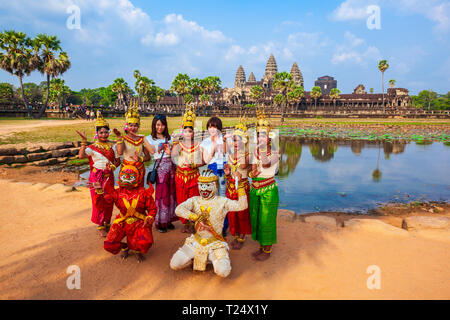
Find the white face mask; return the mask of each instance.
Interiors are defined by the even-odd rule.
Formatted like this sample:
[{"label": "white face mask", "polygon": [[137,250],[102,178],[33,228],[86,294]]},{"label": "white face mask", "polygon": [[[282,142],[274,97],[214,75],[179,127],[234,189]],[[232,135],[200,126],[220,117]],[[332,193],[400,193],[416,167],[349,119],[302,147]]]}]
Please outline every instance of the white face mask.
[{"label": "white face mask", "polygon": [[217,187],[216,182],[204,183],[200,183],[199,181],[198,185],[199,191],[201,197],[206,200],[211,198],[215,195],[217,191]]}]

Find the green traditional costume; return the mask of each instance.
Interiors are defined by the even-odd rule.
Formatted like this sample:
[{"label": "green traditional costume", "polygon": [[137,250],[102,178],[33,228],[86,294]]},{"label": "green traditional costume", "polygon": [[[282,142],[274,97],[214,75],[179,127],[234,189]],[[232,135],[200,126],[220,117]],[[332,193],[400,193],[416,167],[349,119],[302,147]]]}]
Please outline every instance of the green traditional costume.
[{"label": "green traditional costume", "polygon": [[[262,167],[262,162],[260,158],[260,150],[257,148],[253,155],[254,159],[258,166],[258,171],[262,172],[256,177],[250,176],[252,179],[250,194],[250,211],[252,230],[252,239],[258,241],[261,246],[270,246],[277,243],[277,232],[276,223],[279,200],[278,186],[274,178],[278,167],[278,161],[272,162],[270,167],[266,168]],[[256,131],[264,131],[269,135],[270,129],[270,125],[263,111],[262,113],[257,110],[257,116]],[[275,156],[278,160],[278,155],[272,154],[268,152],[266,156],[270,159]]]}]

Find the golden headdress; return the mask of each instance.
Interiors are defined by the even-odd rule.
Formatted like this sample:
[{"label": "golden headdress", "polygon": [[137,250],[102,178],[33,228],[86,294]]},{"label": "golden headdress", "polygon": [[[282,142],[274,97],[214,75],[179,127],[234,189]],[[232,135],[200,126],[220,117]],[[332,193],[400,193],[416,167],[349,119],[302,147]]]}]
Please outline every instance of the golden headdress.
[{"label": "golden headdress", "polygon": [[262,108],[262,110],[257,107],[256,112],[257,118],[256,125],[256,129],[257,131],[261,130],[265,130],[268,132],[270,132],[271,128],[270,123],[266,117],[264,108]]},{"label": "golden headdress", "polygon": [[195,105],[192,103],[186,105],[186,109],[185,113],[183,117],[183,128],[188,127],[186,126],[194,127],[194,123],[196,118],[195,111]]},{"label": "golden headdress", "polygon": [[97,110],[97,117],[95,121],[95,128],[100,127],[101,127],[105,126],[109,128],[109,124],[103,117],[100,111],[101,110]]},{"label": "golden headdress", "polygon": [[198,178],[198,182],[201,183],[206,183],[217,182],[218,180],[218,176],[215,175],[212,171],[208,169],[203,171]]},{"label": "golden headdress", "polygon": [[126,118],[126,122],[127,124],[134,123],[139,125],[140,123],[140,114],[139,116],[137,101],[132,100],[130,104],[130,106],[125,116]]},{"label": "golden headdress", "polygon": [[247,127],[246,123],[245,114],[244,116],[240,118],[239,122],[235,127],[233,133],[233,135],[235,135],[239,136],[244,139],[247,140],[247,135],[248,137],[247,131]]}]

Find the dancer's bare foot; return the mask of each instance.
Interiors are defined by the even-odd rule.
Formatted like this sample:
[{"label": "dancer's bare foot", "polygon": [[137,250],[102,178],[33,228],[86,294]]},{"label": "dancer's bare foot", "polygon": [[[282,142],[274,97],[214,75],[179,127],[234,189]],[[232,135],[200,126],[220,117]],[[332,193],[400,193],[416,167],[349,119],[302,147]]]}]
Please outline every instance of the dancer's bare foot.
[{"label": "dancer's bare foot", "polygon": [[181,231],[183,233],[194,233],[195,231],[193,224],[187,223],[185,224],[184,225],[184,226]]},{"label": "dancer's bare foot", "polygon": [[261,253],[256,256],[255,257],[256,260],[260,261],[264,261],[271,257],[270,256],[272,251],[272,250],[271,246],[267,246],[263,248],[262,247]]},{"label": "dancer's bare foot", "polygon": [[126,260],[128,258],[129,254],[128,250],[122,250],[120,255],[122,260]]},{"label": "dancer's bare foot", "polygon": [[136,255],[137,261],[139,263],[143,262],[145,259],[145,258],[142,253],[138,252]]},{"label": "dancer's bare foot", "polygon": [[99,231],[99,235],[102,237],[106,238],[108,234],[108,230],[107,232],[106,228],[103,228],[98,230]]},{"label": "dancer's bare foot", "polygon": [[239,241],[239,240],[235,238],[231,243],[231,246],[233,250],[240,250],[242,247],[244,243],[243,241]]}]

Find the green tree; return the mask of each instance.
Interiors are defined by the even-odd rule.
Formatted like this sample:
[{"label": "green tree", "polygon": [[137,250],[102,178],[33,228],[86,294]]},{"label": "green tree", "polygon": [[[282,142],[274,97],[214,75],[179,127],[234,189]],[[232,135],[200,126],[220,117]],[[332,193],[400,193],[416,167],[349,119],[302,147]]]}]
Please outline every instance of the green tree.
[{"label": "green tree", "polygon": [[50,36],[46,34],[39,34],[32,40],[33,52],[33,56],[31,60],[41,74],[46,75],[47,81],[47,92],[45,101],[39,112],[38,117],[39,118],[43,116],[47,107],[49,97],[50,83],[50,79],[58,77],[67,71],[71,65],[68,54],[61,49],[60,42],[56,36]]},{"label": "green tree", "polygon": [[395,79],[391,79],[388,81],[391,87],[394,87],[396,82],[396,80]]},{"label": "green tree", "polygon": [[382,84],[383,102],[383,112],[385,112],[384,87],[384,72],[389,68],[389,64],[388,64],[387,60],[381,60],[378,65],[378,69],[381,71],[382,75]]},{"label": "green tree", "polygon": [[13,103],[14,99],[14,86],[8,83],[0,83],[0,102],[3,103]]},{"label": "green tree", "polygon": [[32,110],[24,92],[23,83],[23,78],[25,75],[29,76],[32,71],[36,70],[37,66],[31,63],[32,51],[30,48],[31,44],[31,40],[25,33],[12,30],[10,30],[0,33],[0,67],[12,75],[17,76],[19,80],[22,98],[26,108],[27,108],[29,117],[33,117]]},{"label": "green tree", "polygon": [[117,94],[118,99],[122,101],[126,104],[127,102],[127,95],[131,93],[132,91],[127,82],[122,78],[116,78],[111,86],[111,90]]},{"label": "green tree", "polygon": [[332,100],[333,100],[334,106],[334,111],[336,111],[336,102],[339,98],[340,100],[340,95],[341,93],[339,89],[335,88],[331,89],[331,90],[329,95]]},{"label": "green tree", "polygon": [[317,108],[317,100],[322,96],[322,92],[320,87],[318,86],[314,86],[311,91],[310,94],[313,99],[314,99],[315,103],[315,108]]},{"label": "green tree", "polygon": [[66,102],[66,98],[70,95],[70,91],[69,87],[65,85],[65,81],[59,78],[55,78],[50,81],[49,99],[50,103],[52,103],[59,106],[60,109]]},{"label": "green tree", "polygon": [[294,104],[300,102],[304,95],[304,90],[302,86],[298,86],[294,85],[293,90],[288,93],[287,97],[287,101],[291,106]]},{"label": "green tree", "polygon": [[281,106],[281,122],[284,122],[285,112],[285,108],[287,101],[287,95],[293,90],[294,86],[294,82],[292,79],[292,75],[289,73],[284,71],[282,72],[276,73],[274,76],[273,84],[273,88],[279,92],[282,95],[283,99]]},{"label": "green tree", "polygon": [[[189,88],[190,83],[190,79],[188,75],[186,74],[178,74],[174,79],[171,86],[171,91],[176,93],[178,97],[185,97],[183,96],[190,93],[190,86]],[[180,100],[177,102],[180,103]]]}]

